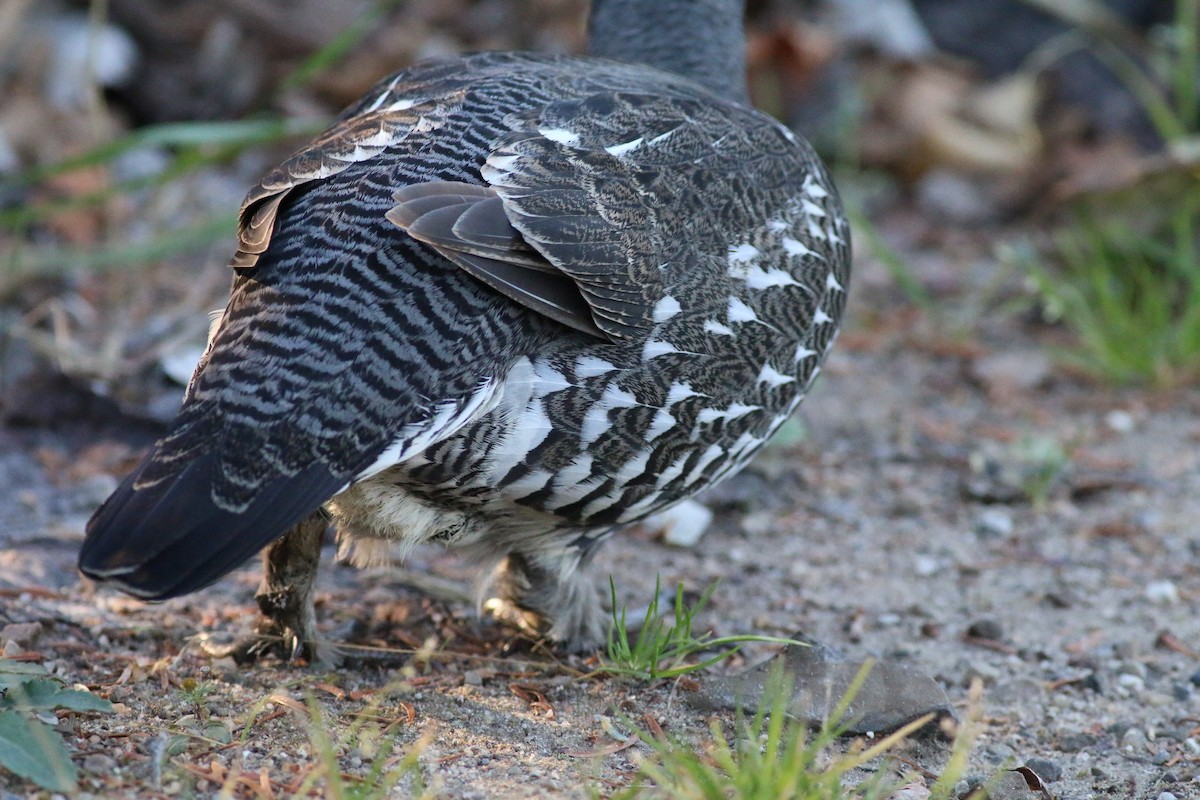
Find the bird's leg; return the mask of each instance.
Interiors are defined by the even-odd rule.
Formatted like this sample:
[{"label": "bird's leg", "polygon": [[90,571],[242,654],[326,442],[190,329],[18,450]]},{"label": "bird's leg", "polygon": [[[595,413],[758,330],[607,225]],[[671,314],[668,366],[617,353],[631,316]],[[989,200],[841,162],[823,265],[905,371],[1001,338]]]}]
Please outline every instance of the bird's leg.
[{"label": "bird's leg", "polygon": [[263,577],[256,594],[256,599],[265,619],[259,624],[258,633],[263,636],[282,636],[285,654],[292,663],[302,658],[312,663],[333,664],[337,659],[335,649],[322,641],[317,631],[313,595],[321,548],[329,519],[323,511],[319,510],[303,520],[266,548],[262,553]]},{"label": "bird's leg", "polygon": [[493,571],[491,586],[496,597],[486,602],[485,607],[498,617],[519,627],[541,631],[567,651],[581,653],[594,650],[604,642],[608,628],[608,621],[601,608],[595,588],[581,568],[581,553],[573,551],[568,553],[551,555],[510,553]]}]

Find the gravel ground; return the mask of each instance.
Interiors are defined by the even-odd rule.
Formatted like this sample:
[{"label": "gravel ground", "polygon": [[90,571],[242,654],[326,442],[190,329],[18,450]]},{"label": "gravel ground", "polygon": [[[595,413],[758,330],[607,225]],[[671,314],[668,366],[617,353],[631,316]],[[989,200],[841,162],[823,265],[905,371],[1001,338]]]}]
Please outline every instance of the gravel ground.
[{"label": "gravel ground", "polygon": [[[631,606],[651,597],[655,574],[694,593],[721,581],[699,622],[719,633],[806,634],[857,658],[876,657],[914,667],[941,683],[962,715],[972,678],[983,684],[981,728],[969,771],[982,777],[1006,763],[1032,765],[1058,798],[1200,798],[1200,468],[1197,394],[1104,390],[1064,372],[1040,355],[1052,334],[1011,315],[985,315],[963,331],[951,320],[933,324],[895,300],[877,266],[864,263],[853,305],[854,319],[798,423],[745,473],[709,494],[717,522],[692,549],[670,548],[639,529],[614,537],[597,562],[596,576],[612,575]],[[327,675],[267,662],[247,667],[205,656],[192,637],[199,630],[234,635],[254,622],[252,566],[196,595],[152,607],[80,584],[72,566],[86,516],[148,439],[147,429],[84,420],[38,429],[0,429],[0,481],[10,489],[0,529],[0,639],[6,655],[32,654],[69,683],[82,683],[119,704],[113,716],[65,717],[60,724],[83,772],[82,787],[97,796],[169,796],[213,793],[229,775],[248,775],[239,790],[247,796],[284,796],[301,785],[315,752],[304,701],[314,698],[349,775],[369,767],[378,739],[348,729],[366,707],[405,745],[422,741],[421,771],[443,797],[584,797],[629,783],[641,745],[622,749],[610,731],[649,715],[671,734],[703,740],[710,715],[691,702],[706,680],[645,683],[583,677],[595,660],[557,660],[512,631],[475,617],[470,605],[416,592],[399,572],[324,569],[318,611],[330,636],[360,644],[439,651],[427,660],[390,652],[387,667],[364,660]],[[473,571],[451,553],[425,549],[407,567],[467,591]],[[937,739],[908,744],[905,759],[937,774],[950,748]],[[773,652],[761,644],[721,668],[733,672]],[[201,738],[212,724],[236,734],[233,746]],[[19,797],[28,787],[1,777],[0,786]],[[947,302],[966,309],[972,290],[964,289]]]}]

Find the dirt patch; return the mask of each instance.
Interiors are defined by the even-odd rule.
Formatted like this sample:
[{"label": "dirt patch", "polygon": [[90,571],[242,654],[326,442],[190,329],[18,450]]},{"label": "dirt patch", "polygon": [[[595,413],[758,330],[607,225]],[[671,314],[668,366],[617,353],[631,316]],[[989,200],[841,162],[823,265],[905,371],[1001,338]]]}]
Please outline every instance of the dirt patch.
[{"label": "dirt patch", "polygon": [[[1200,529],[1200,407],[1196,395],[1103,391],[1052,366],[1036,387],[1014,387],[974,366],[1038,344],[1014,317],[989,317],[964,341],[904,312],[867,261],[847,335],[802,413],[803,434],[770,448],[747,472],[709,494],[717,523],[693,549],[674,549],[635,529],[614,537],[595,566],[598,580],[611,573],[631,606],[650,599],[655,576],[693,591],[721,582],[700,622],[720,633],[808,634],[857,658],[878,657],[910,665],[938,679],[961,708],[972,677],[984,681],[984,728],[972,755],[971,772],[983,775],[1009,762],[1034,764],[1058,797],[1200,795]],[[246,774],[280,796],[301,786],[315,758],[306,701],[318,708],[346,773],[368,770],[379,736],[348,733],[361,711],[373,715],[367,731],[394,731],[402,748],[427,737],[420,768],[445,797],[585,796],[628,783],[641,746],[625,747],[612,733],[648,715],[672,735],[703,739],[710,717],[688,703],[689,682],[654,684],[585,677],[595,659],[555,659],[535,644],[474,615],[469,605],[422,596],[385,569],[360,572],[328,564],[321,577],[318,613],[329,636],[380,650],[393,663],[385,669],[363,661],[327,675],[265,663],[245,668],[206,657],[192,637],[201,631],[233,635],[254,623],[255,569],[247,567],[205,592],[152,607],[79,584],[72,565],[86,515],[137,448],[139,435],[77,426],[46,430],[5,430],[1,464],[9,498],[0,540],[0,600],[8,655],[32,653],[68,683],[82,683],[120,705],[111,717],[66,717],[59,723],[83,770],[83,788],[101,796],[213,793],[231,775]],[[406,567],[468,590],[473,570],[449,552],[422,550]],[[1036,502],[988,488],[1022,483],[1037,443],[1054,457]],[[908,759],[935,773],[945,761],[947,746],[934,741],[910,745]],[[767,656],[772,648],[755,645],[722,668],[734,671]],[[231,733],[231,744],[204,737],[210,724]]]}]

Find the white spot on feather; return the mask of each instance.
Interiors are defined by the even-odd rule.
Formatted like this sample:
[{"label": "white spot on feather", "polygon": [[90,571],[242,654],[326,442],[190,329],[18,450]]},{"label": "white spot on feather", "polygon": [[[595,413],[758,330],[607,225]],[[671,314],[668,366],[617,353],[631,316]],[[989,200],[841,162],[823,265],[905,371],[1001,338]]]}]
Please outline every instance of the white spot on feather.
[{"label": "white spot on feather", "polygon": [[827,276],[826,283],[826,289],[830,291],[844,291],[843,286],[838,281],[833,271],[830,271]]},{"label": "white spot on feather", "polygon": [[758,317],[755,311],[739,298],[735,296],[730,296],[728,306],[728,318],[730,322],[758,322]]},{"label": "white spot on feather", "polygon": [[795,381],[794,377],[782,373],[777,370],[769,363],[765,363],[762,368],[756,380],[757,384],[768,384],[772,389]]},{"label": "white spot on feather", "polygon": [[681,352],[673,345],[665,341],[650,339],[644,345],[641,356],[643,363],[661,356]]},{"label": "white spot on feather", "polygon": [[611,156],[619,157],[639,147],[643,143],[644,137],[639,137],[635,139],[625,143],[608,146],[604,148]]},{"label": "white spot on feather", "polygon": [[551,141],[569,146],[576,145],[580,139],[579,135],[569,130],[558,128],[539,128],[538,133]]},{"label": "white spot on feather", "polygon": [[746,265],[737,269],[731,268],[730,273],[732,277],[744,281],[749,289],[756,290],[763,290],[771,288],[802,285],[787,271],[775,268],[769,270],[749,265]]},{"label": "white spot on feather", "polygon": [[463,427],[494,408],[500,399],[499,384],[489,378],[480,383],[471,396],[461,403],[457,400],[446,400],[436,405],[431,416],[422,421],[406,424],[392,442],[376,459],[373,463],[354,477],[352,483],[361,481],[408,459]]},{"label": "white spot on feather", "polygon": [[677,425],[677,421],[667,408],[661,408],[656,413],[650,425],[645,434],[646,441],[653,441]]},{"label": "white spot on feather", "polygon": [[580,426],[580,444],[586,447],[594,442],[609,429],[608,412],[609,408],[598,402],[589,407],[585,413]]},{"label": "white spot on feather", "polygon": [[684,479],[684,486],[692,486],[701,477],[703,470],[719,458],[725,453],[724,449],[718,444],[711,444],[702,454],[694,467]]},{"label": "white spot on feather", "polygon": [[728,254],[728,261],[731,266],[752,261],[760,255],[760,250],[756,247],[748,243],[743,243],[730,248]]},{"label": "white spot on feather", "polygon": [[705,331],[713,334],[730,336],[734,335],[734,330],[728,326],[716,320],[706,320],[703,327]]},{"label": "white spot on feather", "polygon": [[418,104],[418,100],[413,98],[402,98],[390,104],[385,110],[389,112],[394,112],[406,110],[411,108]]},{"label": "white spot on feather", "polygon": [[666,406],[670,407],[682,401],[691,397],[700,396],[689,384],[676,382],[671,385],[666,401]]},{"label": "white spot on feather", "polygon": [[573,387],[575,385],[567,380],[564,375],[554,368],[547,362],[542,360],[532,362],[534,378],[533,391],[533,397],[541,397],[559,391]]},{"label": "white spot on feather", "polygon": [[817,308],[813,320],[813,325],[821,325],[833,322],[833,320],[822,308]]},{"label": "white spot on feather", "polygon": [[797,363],[818,354],[813,350],[805,346],[806,345],[802,343],[797,347],[794,359]]},{"label": "white spot on feather", "polygon": [[403,75],[396,75],[392,80],[387,87],[362,113],[369,113],[378,109],[386,100],[391,94],[394,88]]},{"label": "white spot on feather", "polygon": [[702,410],[697,417],[697,422],[701,425],[710,424],[719,419],[736,419],[755,411],[762,410],[760,405],[747,405],[735,402],[724,409],[707,408]]},{"label": "white spot on feather", "polygon": [[593,356],[586,355],[580,357],[577,361],[575,367],[575,373],[578,378],[585,378],[594,377],[606,374],[617,369],[613,364],[600,358]]},{"label": "white spot on feather", "polygon": [[670,295],[663,295],[654,306],[652,319],[655,324],[667,321],[682,311],[680,304],[676,298]]},{"label": "white spot on feather", "polygon": [[806,256],[814,254],[814,252],[797,239],[790,237],[783,237],[782,244],[786,253],[790,256]]},{"label": "white spot on feather", "polygon": [[525,497],[543,489],[549,484],[553,474],[545,470],[535,469],[504,487],[503,492],[505,496],[514,499]]}]

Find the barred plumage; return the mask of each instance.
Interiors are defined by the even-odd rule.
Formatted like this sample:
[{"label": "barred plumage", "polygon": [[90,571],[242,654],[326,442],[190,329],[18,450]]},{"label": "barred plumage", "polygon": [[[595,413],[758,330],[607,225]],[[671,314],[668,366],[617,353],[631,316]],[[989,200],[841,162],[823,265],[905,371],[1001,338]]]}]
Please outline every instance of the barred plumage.
[{"label": "barred plumage", "polygon": [[[809,146],[776,121],[743,105],[724,72],[693,74],[711,87],[646,66],[592,58],[487,53],[423,63],[382,81],[323,135],[267,175],[248,195],[242,210],[232,298],[197,370],[176,424],[93,518],[79,564],[84,572],[148,599],[176,596],[208,584],[272,541],[260,601],[298,643],[315,640],[309,593],[326,509],[346,540],[449,541],[502,564],[498,584],[511,602],[544,618],[552,637],[576,649],[594,645],[604,632],[594,592],[577,573],[594,544],[616,527],[670,507],[739,469],[800,403],[835,338],[849,279],[848,227],[828,176]],[[724,41],[741,30],[738,1],[602,0],[593,11],[593,31],[613,29],[613,16],[641,12],[630,24],[662,26],[662,13],[688,14],[698,35]],[[742,53],[718,54],[741,74]],[[652,56],[687,71],[661,47]]]}]

